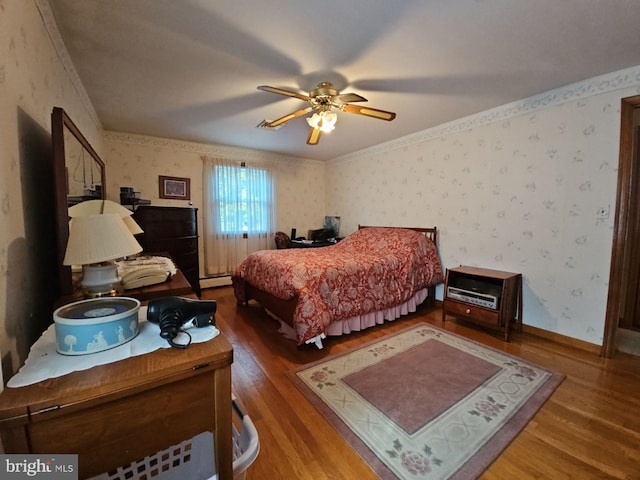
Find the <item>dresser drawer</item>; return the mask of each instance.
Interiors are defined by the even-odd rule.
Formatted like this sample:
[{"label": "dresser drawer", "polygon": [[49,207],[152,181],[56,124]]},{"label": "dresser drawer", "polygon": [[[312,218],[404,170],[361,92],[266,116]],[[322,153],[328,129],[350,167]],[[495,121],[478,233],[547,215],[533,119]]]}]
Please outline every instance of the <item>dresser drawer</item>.
[{"label": "dresser drawer", "polygon": [[479,322],[494,326],[500,326],[500,312],[491,310],[466,303],[448,299],[444,300],[443,308],[445,312],[454,316],[462,316],[471,318]]},{"label": "dresser drawer", "polygon": [[149,207],[139,207],[135,212],[133,216],[134,220],[141,226],[146,234],[153,237],[162,238],[169,238],[185,236],[193,236],[197,235],[197,220],[196,215],[197,209],[193,208],[163,207],[147,206]]},{"label": "dresser drawer", "polygon": [[197,236],[197,225],[193,222],[183,220],[167,222],[166,221],[160,222],[143,222],[144,226],[143,229],[145,235],[155,238],[172,238],[184,236]]},{"label": "dresser drawer", "polygon": [[140,206],[135,211],[134,216],[148,222],[169,222],[187,220],[195,223],[197,208],[174,207],[154,206]]},{"label": "dresser drawer", "polygon": [[140,239],[140,240],[145,252],[160,252],[165,251],[170,253],[174,260],[179,261],[178,257],[187,254],[197,254],[198,248],[198,237],[192,237],[166,239],[151,238],[146,235]]}]

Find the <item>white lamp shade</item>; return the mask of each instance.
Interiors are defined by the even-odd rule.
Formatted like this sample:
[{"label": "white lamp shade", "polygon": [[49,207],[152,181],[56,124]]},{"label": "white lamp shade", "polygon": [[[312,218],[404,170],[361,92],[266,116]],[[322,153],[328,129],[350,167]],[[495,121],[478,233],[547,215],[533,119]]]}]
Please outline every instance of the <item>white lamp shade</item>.
[{"label": "white lamp shade", "polygon": [[81,202],[68,208],[69,216],[72,218],[94,214],[101,214],[116,213],[123,217],[132,215],[133,212],[117,203],[109,200],[96,199]]},{"label": "white lamp shade", "polygon": [[126,216],[122,218],[122,219],[125,224],[129,230],[133,235],[136,235],[144,232],[143,230],[135,221],[131,216]]},{"label": "white lamp shade", "polygon": [[133,235],[119,214],[95,214],[76,217],[71,219],[69,223],[69,238],[63,265],[82,265],[93,264],[113,260],[141,252],[142,248]]},{"label": "white lamp shade", "polygon": [[68,208],[68,215],[72,218],[96,214],[117,214],[122,218],[132,234],[136,235],[144,232],[131,216],[133,213],[132,211],[115,202],[109,200],[95,199],[81,202]]}]

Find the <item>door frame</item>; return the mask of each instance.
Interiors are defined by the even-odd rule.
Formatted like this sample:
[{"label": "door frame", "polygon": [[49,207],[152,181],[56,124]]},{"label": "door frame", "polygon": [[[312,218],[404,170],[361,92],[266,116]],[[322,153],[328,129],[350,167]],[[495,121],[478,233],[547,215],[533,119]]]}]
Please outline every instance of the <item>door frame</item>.
[{"label": "door frame", "polygon": [[624,310],[620,303],[622,299],[622,286],[625,282],[626,272],[624,264],[625,254],[625,241],[634,225],[630,217],[633,211],[632,202],[639,203],[640,199],[634,199],[632,195],[634,179],[639,174],[634,166],[634,130],[633,123],[634,109],[640,108],[640,95],[621,99],[620,145],[614,229],[608,293],[603,343],[600,355],[606,358],[610,358],[614,356],[616,349],[616,334],[620,316],[620,312]]}]

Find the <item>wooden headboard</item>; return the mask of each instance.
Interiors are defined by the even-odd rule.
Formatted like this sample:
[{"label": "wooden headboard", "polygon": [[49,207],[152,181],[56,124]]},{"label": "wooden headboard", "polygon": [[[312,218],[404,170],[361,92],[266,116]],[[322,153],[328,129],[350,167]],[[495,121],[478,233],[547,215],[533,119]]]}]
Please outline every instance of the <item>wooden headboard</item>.
[{"label": "wooden headboard", "polygon": [[428,228],[418,227],[388,227],[378,226],[362,225],[358,225],[358,229],[367,228],[402,228],[409,229],[423,233],[427,238],[431,239],[437,248],[437,228],[436,226]]}]

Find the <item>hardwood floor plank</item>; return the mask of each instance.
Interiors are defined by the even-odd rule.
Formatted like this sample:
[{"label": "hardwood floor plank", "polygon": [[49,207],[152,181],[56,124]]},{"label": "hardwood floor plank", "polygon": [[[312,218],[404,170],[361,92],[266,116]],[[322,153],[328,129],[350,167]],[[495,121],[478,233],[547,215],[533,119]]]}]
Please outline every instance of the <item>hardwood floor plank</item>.
[{"label": "hardwood floor plank", "polygon": [[376,479],[376,475],[320,413],[301,393],[287,376],[287,372],[421,322],[428,323],[566,375],[565,380],[533,419],[480,478],[487,479],[639,479],[640,411],[640,358],[621,353],[612,359],[604,359],[590,352],[525,333],[514,335],[511,342],[505,343],[500,334],[448,316],[442,324],[440,307],[421,306],[416,313],[378,327],[346,336],[327,339],[323,351],[311,346],[298,347],[278,332],[278,324],[253,302],[247,307],[237,307],[231,286],[203,290],[203,299],[217,299],[218,305],[217,323],[234,347],[232,378],[234,392],[253,420],[259,433],[261,452],[247,474],[247,480],[265,479],[306,480]]},{"label": "hardwood floor plank", "polygon": [[[529,478],[561,480],[591,479],[600,478],[613,478],[586,464],[573,457],[567,455],[563,450],[547,444],[544,440],[525,430],[505,451],[483,475],[483,479],[496,479],[507,480]],[[537,454],[544,451],[544,455]]]},{"label": "hardwood floor plank", "polygon": [[[534,419],[528,427],[529,432],[546,445],[562,452],[567,460],[572,459],[585,468],[589,467],[595,471],[603,472],[614,478],[625,478],[625,472],[637,474],[632,478],[638,478],[639,472],[636,458],[629,462],[628,452],[625,444],[626,438],[615,431],[604,428],[601,422],[595,422],[575,414],[555,402],[550,401],[548,406]],[[598,445],[598,454],[594,455],[594,445]],[[608,438],[606,442],[598,442],[602,438]],[[618,438],[625,438],[625,442],[620,443]]]}]

